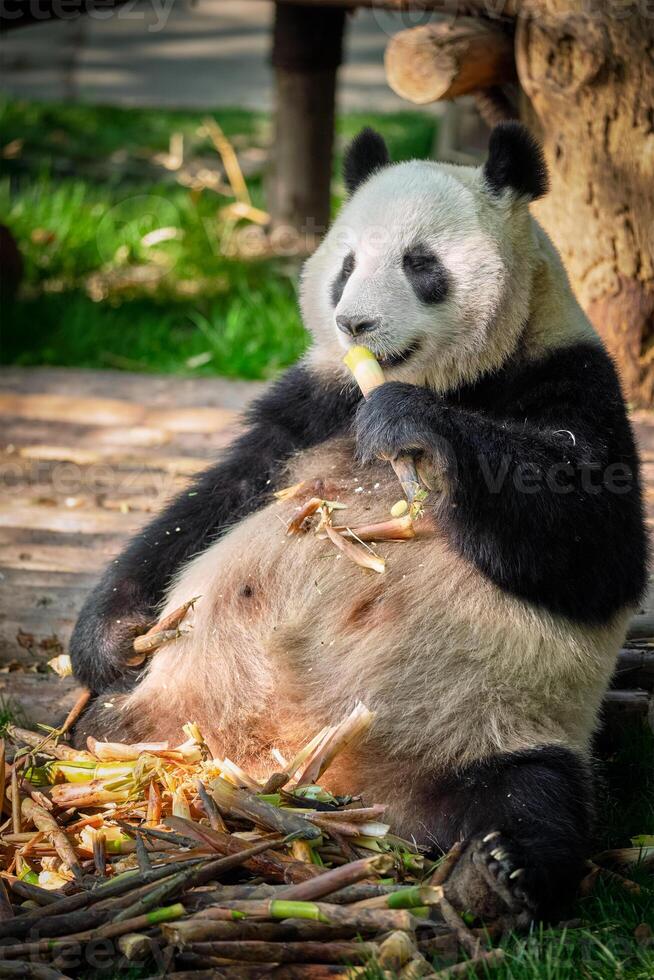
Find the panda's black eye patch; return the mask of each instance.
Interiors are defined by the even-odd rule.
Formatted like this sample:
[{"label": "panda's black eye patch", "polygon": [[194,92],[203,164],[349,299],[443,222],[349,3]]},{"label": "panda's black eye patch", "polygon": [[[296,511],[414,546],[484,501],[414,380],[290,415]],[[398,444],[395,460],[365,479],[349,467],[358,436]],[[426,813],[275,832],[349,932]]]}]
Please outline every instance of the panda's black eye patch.
[{"label": "panda's black eye patch", "polygon": [[402,264],[404,272],[418,298],[423,302],[430,304],[442,302],[447,295],[448,285],[447,271],[440,260],[427,246],[415,245],[405,251],[402,260]]},{"label": "panda's black eye patch", "polygon": [[332,283],[330,289],[331,302],[334,307],[338,305],[346,284],[355,267],[355,257],[353,252],[349,252],[344,259],[340,271]]}]

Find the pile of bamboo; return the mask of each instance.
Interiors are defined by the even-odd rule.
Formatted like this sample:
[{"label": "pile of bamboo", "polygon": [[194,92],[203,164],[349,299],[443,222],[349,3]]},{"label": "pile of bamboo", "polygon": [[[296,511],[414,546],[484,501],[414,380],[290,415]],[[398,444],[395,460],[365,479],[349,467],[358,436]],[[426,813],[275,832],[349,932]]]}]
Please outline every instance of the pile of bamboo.
[{"label": "pile of bamboo", "polygon": [[[135,960],[158,976],[210,970],[216,977],[349,977],[368,972],[366,976],[449,976],[499,960],[503,951],[488,948],[488,931],[471,930],[448,902],[442,887],[458,856],[456,848],[438,864],[430,863],[416,846],[393,835],[383,819],[385,806],[331,796],[316,783],[342,746],[363,735],[373,717],[361,703],[342,723],[320,733],[291,761],[279,758],[279,769],[262,785],[228,759],[214,759],[195,725],[186,725],[187,741],[171,749],[166,743],[131,745],[88,740],[88,751],[75,750],[56,732],[41,734],[8,725],[14,760],[0,759],[0,807],[9,815],[0,829],[0,976],[73,977],[97,965],[99,955],[115,969]],[[434,973],[433,956],[448,965]]]}]

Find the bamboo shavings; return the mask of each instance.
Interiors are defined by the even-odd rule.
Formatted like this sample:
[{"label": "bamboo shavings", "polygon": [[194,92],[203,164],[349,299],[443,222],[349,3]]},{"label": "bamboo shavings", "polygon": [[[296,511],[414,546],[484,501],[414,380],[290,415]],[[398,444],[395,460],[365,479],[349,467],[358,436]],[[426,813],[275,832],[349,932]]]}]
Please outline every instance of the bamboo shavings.
[{"label": "bamboo shavings", "polygon": [[345,537],[328,524],[324,524],[324,530],[328,537],[337,548],[353,562],[361,567],[370,569],[378,573],[384,573],[386,568],[386,562],[382,557],[377,555],[371,550],[367,550]]}]

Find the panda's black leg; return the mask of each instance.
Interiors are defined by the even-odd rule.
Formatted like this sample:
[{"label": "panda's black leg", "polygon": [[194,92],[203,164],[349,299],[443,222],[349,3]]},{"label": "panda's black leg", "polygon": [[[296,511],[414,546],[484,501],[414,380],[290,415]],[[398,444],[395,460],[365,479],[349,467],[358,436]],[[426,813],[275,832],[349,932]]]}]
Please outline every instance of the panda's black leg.
[{"label": "panda's black leg", "polygon": [[573,897],[582,874],[589,840],[592,810],[590,773],[584,761],[572,751],[560,746],[543,746],[538,748],[499,755],[468,767],[439,782],[433,798],[430,826],[431,836],[442,849],[448,849],[457,839],[465,842],[463,852],[446,886],[450,898],[460,908],[467,908],[483,917],[510,915],[520,925],[536,917],[549,918],[559,916]]}]

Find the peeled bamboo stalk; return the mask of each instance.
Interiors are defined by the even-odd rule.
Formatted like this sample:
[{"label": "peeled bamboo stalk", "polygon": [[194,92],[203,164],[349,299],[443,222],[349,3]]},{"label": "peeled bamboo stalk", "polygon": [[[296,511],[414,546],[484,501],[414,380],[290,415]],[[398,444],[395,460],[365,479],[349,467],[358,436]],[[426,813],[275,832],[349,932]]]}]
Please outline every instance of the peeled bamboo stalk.
[{"label": "peeled bamboo stalk", "polygon": [[[383,371],[371,351],[363,346],[357,345],[350,348],[344,358],[344,362],[354,376],[365,399],[369,396],[371,392],[385,382]],[[390,461],[397,476],[410,506],[414,504],[417,494],[424,486],[418,474],[414,459],[409,456],[403,456]]]},{"label": "peeled bamboo stalk", "polygon": [[145,753],[154,755],[169,753],[169,742],[137,743],[129,744],[125,743],[105,742],[98,741],[90,735],[87,739],[87,748],[92,755],[101,761],[129,761],[138,759],[140,755]]},{"label": "peeled bamboo stalk", "polygon": [[415,529],[413,520],[409,514],[382,522],[351,527],[346,525],[332,526],[333,531],[364,542],[383,541],[394,541],[409,540],[415,537]]},{"label": "peeled bamboo stalk", "polygon": [[317,782],[321,775],[328,767],[339,752],[348,744],[361,739],[372,723],[374,716],[361,702],[357,702],[349,716],[341,723],[328,731],[323,742],[316,749],[309,758],[302,773],[298,779],[298,785],[304,785]]},{"label": "peeled bamboo stalk", "polygon": [[81,866],[73,848],[66,834],[59,825],[54,817],[46,810],[37,804],[30,798],[25,798],[22,802],[21,809],[23,817],[32,823],[48,837],[63,862],[73,873],[77,881],[81,884],[84,876]]}]

